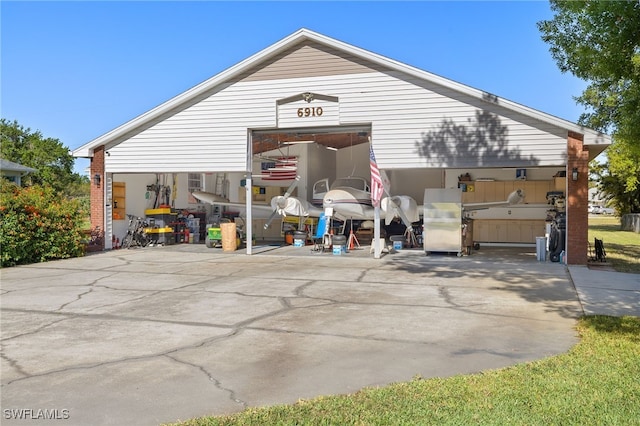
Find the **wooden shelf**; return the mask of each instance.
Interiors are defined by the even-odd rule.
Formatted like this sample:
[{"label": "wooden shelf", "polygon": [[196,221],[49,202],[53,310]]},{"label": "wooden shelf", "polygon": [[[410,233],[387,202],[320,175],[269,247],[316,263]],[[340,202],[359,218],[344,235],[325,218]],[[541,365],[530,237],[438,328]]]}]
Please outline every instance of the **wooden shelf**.
[{"label": "wooden shelf", "polygon": [[126,220],[126,183],[122,182],[112,182],[112,212],[113,220]]}]

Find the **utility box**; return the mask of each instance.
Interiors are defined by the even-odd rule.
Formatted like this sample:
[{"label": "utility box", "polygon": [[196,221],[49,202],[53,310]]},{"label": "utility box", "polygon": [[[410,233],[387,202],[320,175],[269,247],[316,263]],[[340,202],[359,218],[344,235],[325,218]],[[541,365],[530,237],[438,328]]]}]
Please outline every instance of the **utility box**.
[{"label": "utility box", "polygon": [[426,254],[433,252],[454,252],[461,256],[462,238],[462,192],[460,188],[452,189],[435,189],[430,188],[425,189],[424,202],[423,224],[424,228],[424,249]]}]

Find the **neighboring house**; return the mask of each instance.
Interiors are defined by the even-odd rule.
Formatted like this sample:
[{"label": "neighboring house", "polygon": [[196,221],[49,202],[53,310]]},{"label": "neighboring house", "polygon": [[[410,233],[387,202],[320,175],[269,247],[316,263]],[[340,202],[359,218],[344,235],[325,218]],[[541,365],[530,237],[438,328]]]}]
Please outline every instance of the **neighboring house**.
[{"label": "neighboring house", "polygon": [[0,172],[3,177],[17,184],[17,185],[21,185],[21,181],[22,177],[30,173],[37,172],[37,169],[30,168],[4,159],[0,159]]},{"label": "neighboring house", "polygon": [[126,214],[142,216],[155,196],[149,189],[159,186],[172,189],[167,201],[177,208],[198,209],[188,189],[204,189],[247,204],[247,234],[263,232],[249,207],[286,188],[292,180],[280,179],[271,173],[283,158],[296,161],[300,179],[296,196],[311,201],[311,187],[318,179],[357,175],[369,177],[369,143],[373,146],[377,163],[390,177],[392,193],[410,195],[422,204],[426,188],[466,188],[463,198],[466,202],[502,201],[510,189],[525,189],[527,205],[517,209],[492,209],[476,213],[474,241],[502,243],[535,243],[535,235],[543,235],[548,191],[563,191],[567,197],[567,262],[574,264],[587,263],[588,162],[606,149],[611,138],[593,130],[319,34],[302,29],[206,81],[74,150],[73,156],[91,159],[92,225],[104,228],[106,249],[127,230]]}]

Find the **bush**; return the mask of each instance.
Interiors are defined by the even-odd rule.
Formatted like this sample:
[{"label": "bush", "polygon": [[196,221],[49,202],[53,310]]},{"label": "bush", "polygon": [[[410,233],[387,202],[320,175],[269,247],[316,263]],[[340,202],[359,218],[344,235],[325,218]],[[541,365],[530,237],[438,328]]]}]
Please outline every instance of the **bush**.
[{"label": "bush", "polygon": [[37,186],[22,188],[4,179],[0,179],[0,266],[4,267],[80,256],[84,254],[81,225],[85,214],[77,200],[68,199],[54,192],[52,188]]}]

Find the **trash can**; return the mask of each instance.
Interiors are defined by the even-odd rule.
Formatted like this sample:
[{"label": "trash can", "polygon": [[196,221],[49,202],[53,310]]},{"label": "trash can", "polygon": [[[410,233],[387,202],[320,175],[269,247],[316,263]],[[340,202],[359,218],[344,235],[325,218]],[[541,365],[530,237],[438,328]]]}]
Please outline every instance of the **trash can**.
[{"label": "trash can", "polygon": [[220,225],[221,231],[222,247],[223,251],[234,251],[237,249],[237,245],[236,224],[233,222],[229,223],[223,223]]},{"label": "trash can", "polygon": [[288,245],[292,245],[294,242],[294,231],[290,230],[287,231],[286,230],[284,234],[285,238],[285,243]]},{"label": "trash can", "polygon": [[341,255],[342,253],[346,253],[346,243],[347,241],[346,236],[342,235],[334,235],[332,238],[332,250],[334,255]]},{"label": "trash can", "polygon": [[294,247],[303,247],[305,244],[307,235],[305,232],[299,231],[295,231],[293,234],[293,243]]},{"label": "trash can", "polygon": [[393,247],[394,250],[398,251],[402,250],[404,241],[405,239],[404,235],[391,235],[389,238],[392,243]]},{"label": "trash can", "polygon": [[537,260],[542,262],[546,261],[546,252],[547,238],[545,237],[536,237],[536,248]]}]

